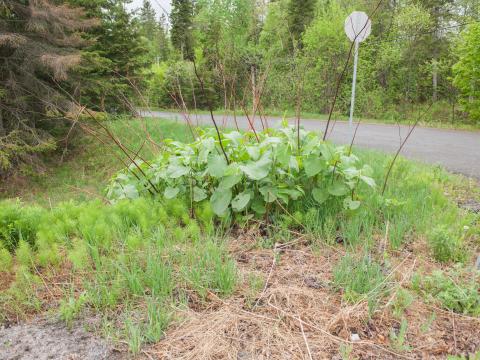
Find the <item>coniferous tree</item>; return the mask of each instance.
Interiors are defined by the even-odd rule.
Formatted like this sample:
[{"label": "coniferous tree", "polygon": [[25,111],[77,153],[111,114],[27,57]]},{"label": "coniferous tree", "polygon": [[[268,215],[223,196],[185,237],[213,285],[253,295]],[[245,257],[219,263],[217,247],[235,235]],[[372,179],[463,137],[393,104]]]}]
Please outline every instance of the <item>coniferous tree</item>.
[{"label": "coniferous tree", "polygon": [[143,72],[154,60],[148,56],[148,43],[142,35],[142,31],[139,20],[125,9],[125,0],[69,0],[75,4],[86,8],[91,15],[99,18],[101,22],[100,26],[91,32],[92,42],[83,52],[84,62],[77,74],[78,82],[75,83],[75,94],[82,99],[82,104],[103,111],[116,111],[131,110],[131,106],[134,102],[136,94],[135,86],[141,90],[143,85]]},{"label": "coniferous tree", "polygon": [[139,18],[142,35],[148,39],[152,43],[154,43],[157,37],[158,33],[158,24],[156,18],[156,13],[151,4],[149,0],[143,0],[143,3],[140,9]]},{"label": "coniferous tree", "polygon": [[170,45],[168,35],[168,23],[167,18],[164,13],[160,17],[158,25],[159,28],[157,41],[159,50],[159,61],[167,61],[169,57],[170,51]]},{"label": "coniferous tree", "polygon": [[13,164],[30,159],[32,154],[46,151],[55,148],[57,139],[54,134],[61,135],[62,125],[68,125],[68,122],[62,121],[74,108],[73,104],[58,90],[57,83],[67,80],[70,70],[82,63],[78,49],[86,43],[79,34],[83,30],[92,27],[97,22],[93,19],[85,19],[83,10],[43,0],[32,1],[22,0],[3,0],[0,5],[0,176]]},{"label": "coniferous tree", "polygon": [[192,33],[194,10],[194,5],[192,0],[172,0],[172,8],[170,16],[171,28],[171,40],[172,44],[182,55],[183,59],[189,60],[193,59],[194,54],[193,45],[193,37]]},{"label": "coniferous tree", "polygon": [[301,37],[303,33],[314,17],[315,12],[315,8],[316,0],[290,0],[288,6],[288,19],[287,17],[290,32],[293,39],[292,40],[296,42],[301,46]]}]

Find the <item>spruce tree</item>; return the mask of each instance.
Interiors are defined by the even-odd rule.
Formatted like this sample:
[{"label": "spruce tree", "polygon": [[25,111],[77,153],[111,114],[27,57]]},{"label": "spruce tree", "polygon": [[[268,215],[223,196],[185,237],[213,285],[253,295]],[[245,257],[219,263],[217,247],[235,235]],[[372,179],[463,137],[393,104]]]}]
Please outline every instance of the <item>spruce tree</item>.
[{"label": "spruce tree", "polygon": [[183,58],[187,60],[192,60],[194,55],[193,44],[193,37],[192,33],[194,10],[194,5],[192,0],[172,0],[172,8],[170,16],[171,28],[171,41],[173,46],[181,53]]},{"label": "spruce tree", "polygon": [[22,161],[31,161],[34,154],[47,151],[56,147],[58,138],[55,136],[63,136],[62,131],[67,129],[69,122],[65,120],[67,115],[76,108],[58,89],[57,84],[68,79],[69,72],[80,64],[82,60],[78,49],[86,44],[81,35],[81,31],[90,28],[97,23],[94,19],[86,19],[84,11],[79,8],[70,7],[46,0],[29,1],[25,0],[2,0],[0,6],[0,177],[10,167]]},{"label": "spruce tree", "polygon": [[121,0],[68,0],[86,8],[91,15],[100,18],[101,25],[89,33],[91,44],[82,53],[84,60],[78,72],[75,93],[82,100],[82,104],[101,111],[118,111],[131,110],[131,105],[135,102],[136,92],[135,87],[142,91],[143,83],[143,74],[145,70],[154,60],[148,56],[149,50],[148,43],[142,35],[142,30],[139,20],[131,13],[125,9],[125,1]]},{"label": "spruce tree", "polygon": [[316,0],[290,0],[288,4],[288,17],[287,17],[289,28],[293,41],[298,43],[299,46],[301,46],[301,38],[303,33],[314,17],[315,12],[315,8]]}]

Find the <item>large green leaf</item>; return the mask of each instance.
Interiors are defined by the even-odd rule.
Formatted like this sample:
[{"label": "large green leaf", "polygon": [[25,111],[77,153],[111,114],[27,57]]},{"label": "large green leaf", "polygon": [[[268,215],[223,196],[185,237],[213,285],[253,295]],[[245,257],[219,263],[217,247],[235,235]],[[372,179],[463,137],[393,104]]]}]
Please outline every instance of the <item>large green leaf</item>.
[{"label": "large green leaf", "polygon": [[276,157],[276,163],[278,163],[281,167],[285,168],[288,167],[290,160],[290,150],[287,144],[281,144],[276,147],[275,155]]},{"label": "large green leaf", "polygon": [[193,190],[193,199],[195,202],[199,202],[202,201],[207,198],[207,194],[205,190],[196,186],[195,186]]},{"label": "large green leaf", "polygon": [[237,184],[242,180],[242,175],[232,175],[222,178],[222,179],[219,185],[219,188],[225,189],[229,189],[236,185]]},{"label": "large green leaf", "polygon": [[223,176],[226,170],[227,166],[226,160],[225,159],[223,155],[217,154],[218,155],[213,155],[209,156],[208,160],[207,171],[210,175],[216,178],[219,178]]},{"label": "large green leaf", "polygon": [[373,188],[376,187],[376,183],[374,179],[370,177],[362,175],[361,174],[360,179],[369,186]]},{"label": "large green leaf", "polygon": [[321,158],[317,155],[311,155],[307,157],[306,157],[304,161],[304,164],[305,172],[308,177],[312,177],[318,174],[323,168],[323,162]]},{"label": "large green leaf", "polygon": [[251,207],[257,214],[258,215],[262,215],[266,213],[266,210],[264,202],[260,198],[256,197],[253,202],[251,206]]},{"label": "large green leaf", "polygon": [[268,176],[271,164],[271,159],[267,156],[264,155],[261,159],[255,162],[249,162],[245,165],[241,165],[240,168],[251,180],[261,180]]},{"label": "large green leaf", "polygon": [[175,179],[185,175],[190,171],[190,168],[186,167],[182,165],[176,164],[170,164],[167,169],[167,176],[172,179]]},{"label": "large green leaf", "polygon": [[124,193],[127,199],[135,199],[139,197],[139,193],[137,189],[134,185],[130,184],[126,184],[128,185],[123,186]]},{"label": "large green leaf", "polygon": [[328,191],[331,195],[336,196],[343,196],[347,194],[349,190],[349,188],[343,183],[339,181],[336,181],[328,187]]},{"label": "large green leaf", "polygon": [[262,194],[265,201],[265,202],[270,203],[274,202],[278,198],[276,188],[275,188],[271,186],[264,186],[259,189],[260,193]]},{"label": "large green leaf", "polygon": [[360,201],[353,200],[350,198],[346,198],[344,201],[344,206],[346,209],[355,210],[359,208],[361,203],[360,202]]},{"label": "large green leaf", "polygon": [[255,145],[246,147],[247,153],[248,153],[251,160],[256,161],[259,159],[260,155],[260,148],[257,144]]},{"label": "large green leaf", "polygon": [[248,191],[244,191],[236,196],[232,201],[232,209],[237,212],[239,212],[245,209],[249,202],[251,198],[252,194]]},{"label": "large green leaf", "polygon": [[212,138],[205,138],[200,144],[200,148],[198,158],[198,162],[203,164],[204,163],[208,161],[208,157],[213,149],[215,148],[215,140]]},{"label": "large green leaf", "polygon": [[171,199],[175,198],[178,194],[180,190],[178,187],[166,187],[164,191],[164,195],[166,199]]},{"label": "large green leaf", "polygon": [[231,190],[220,189],[216,189],[212,195],[210,200],[212,207],[213,210],[216,215],[221,216],[225,215],[225,214],[232,199],[232,194]]},{"label": "large green leaf", "polygon": [[329,195],[328,191],[325,190],[327,189],[321,188],[314,188],[312,191],[312,195],[315,201],[319,203],[320,204],[322,204],[328,199]]}]

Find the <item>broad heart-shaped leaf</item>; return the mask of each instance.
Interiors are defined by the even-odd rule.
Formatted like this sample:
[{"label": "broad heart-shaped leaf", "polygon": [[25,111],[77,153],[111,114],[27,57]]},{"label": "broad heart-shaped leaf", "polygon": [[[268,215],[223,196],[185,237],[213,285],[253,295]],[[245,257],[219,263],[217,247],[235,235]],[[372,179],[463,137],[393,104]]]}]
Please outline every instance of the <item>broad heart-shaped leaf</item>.
[{"label": "broad heart-shaped leaf", "polygon": [[189,168],[182,165],[174,164],[173,163],[169,165],[167,169],[167,176],[172,179],[175,179],[187,174],[190,170]]},{"label": "broad heart-shaped leaf", "polygon": [[215,155],[213,155],[209,156],[207,170],[210,175],[216,178],[219,178],[223,176],[226,170],[227,166],[226,160],[225,159],[223,155],[219,154]]},{"label": "broad heart-shaped leaf", "polygon": [[123,186],[124,193],[126,198],[131,199],[135,199],[139,197],[139,195],[138,191],[135,186],[131,184],[126,184],[128,185]]},{"label": "broad heart-shaped leaf", "polygon": [[259,159],[260,155],[260,148],[258,145],[254,145],[252,146],[248,146],[246,147],[247,153],[248,153],[251,160],[256,161]]},{"label": "broad heart-shaped leaf", "polygon": [[320,146],[321,153],[324,158],[327,162],[331,162],[337,158],[337,154],[336,153],[335,148],[332,144],[328,143],[322,143]]},{"label": "broad heart-shaped leaf", "polygon": [[207,194],[205,190],[196,186],[193,189],[193,199],[195,202],[199,202],[207,198]]},{"label": "broad heart-shaped leaf", "polygon": [[245,165],[240,166],[240,168],[250,179],[255,180],[260,180],[268,176],[271,164],[271,160],[268,154],[264,154],[261,159],[255,162],[249,162]]},{"label": "broad heart-shaped leaf", "polygon": [[361,174],[360,179],[369,186],[373,188],[376,187],[376,183],[374,179],[370,177],[362,175]]},{"label": "broad heart-shaped leaf", "polygon": [[314,199],[317,203],[322,204],[328,199],[329,195],[328,191],[326,189],[320,188],[314,188],[312,191],[312,195]]},{"label": "broad heart-shaped leaf", "polygon": [[264,186],[259,189],[260,193],[263,195],[265,202],[270,203],[274,202],[278,198],[276,189],[274,187],[270,186]]},{"label": "broad heart-shaped leaf", "polygon": [[290,169],[295,170],[297,173],[299,170],[299,166],[297,158],[294,156],[290,156],[289,165]]},{"label": "broad heart-shaped leaf", "polygon": [[245,209],[249,202],[252,196],[251,192],[247,191],[244,191],[236,196],[232,201],[232,209],[237,212],[239,212]]},{"label": "broad heart-shaped leaf", "polygon": [[251,206],[251,207],[255,212],[258,215],[262,215],[266,213],[266,210],[265,205],[261,198],[256,197],[253,202]]},{"label": "broad heart-shaped leaf", "polygon": [[344,201],[344,208],[346,209],[355,210],[359,208],[360,206],[360,201],[353,200],[350,198],[346,198]]},{"label": "broad heart-shaped leaf", "polygon": [[347,194],[349,190],[349,188],[345,184],[340,181],[336,181],[328,187],[328,191],[331,195],[336,196],[343,196]]},{"label": "broad heart-shaped leaf", "polygon": [[238,145],[243,137],[241,133],[237,131],[233,131],[231,132],[223,133],[224,138],[229,140],[232,141],[233,144]]},{"label": "broad heart-shaped leaf", "polygon": [[222,178],[221,182],[220,180],[219,188],[224,189],[230,189],[237,184],[242,180],[242,175],[230,175]]},{"label": "broad heart-shaped leaf", "polygon": [[215,190],[211,197],[210,201],[212,206],[212,209],[216,215],[221,216],[225,215],[225,214],[232,199],[232,194],[231,190],[220,189],[216,189],[218,190]]},{"label": "broad heart-shaped leaf", "polygon": [[171,199],[175,198],[178,194],[180,190],[178,187],[166,187],[164,191],[164,195],[166,199]]},{"label": "broad heart-shaped leaf", "polygon": [[215,145],[215,140],[212,138],[207,138],[200,142],[200,148],[198,158],[198,162],[203,164],[204,163],[208,161],[208,157],[212,150],[214,149]]},{"label": "broad heart-shaped leaf", "polygon": [[316,175],[322,170],[323,166],[323,160],[317,155],[311,155],[307,157],[306,157],[304,161],[304,166],[307,177],[312,177]]},{"label": "broad heart-shaped leaf", "polygon": [[282,168],[286,168],[289,166],[290,158],[290,151],[287,144],[279,144],[276,148],[275,153],[276,159],[276,163],[280,165]]}]

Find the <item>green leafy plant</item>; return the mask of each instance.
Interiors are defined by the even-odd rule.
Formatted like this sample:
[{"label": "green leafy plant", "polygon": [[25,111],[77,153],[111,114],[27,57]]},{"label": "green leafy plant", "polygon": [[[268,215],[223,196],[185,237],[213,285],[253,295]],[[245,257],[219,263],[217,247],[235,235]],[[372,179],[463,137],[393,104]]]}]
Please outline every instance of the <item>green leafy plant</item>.
[{"label": "green leafy plant", "polygon": [[59,311],[60,317],[66,323],[67,327],[71,328],[74,320],[78,317],[80,313],[83,308],[86,301],[86,297],[84,293],[77,297],[75,297],[72,290],[72,294],[66,298],[60,301]]},{"label": "green leafy plant", "polygon": [[461,235],[456,232],[456,229],[446,225],[439,225],[430,231],[428,235],[428,240],[434,256],[436,260],[443,262],[454,261],[458,261],[464,258],[463,244]]},{"label": "green leafy plant", "polygon": [[370,177],[371,171],[369,166],[359,167],[359,159],[350,152],[348,147],[337,147],[327,142],[321,141],[317,133],[298,130],[285,124],[282,128],[255,134],[251,133],[227,132],[222,134],[223,153],[215,133],[212,129],[203,130],[195,142],[188,144],[175,141],[168,141],[164,153],[149,165],[145,163],[130,168],[117,174],[112,180],[107,190],[108,197],[113,200],[128,198],[132,199],[150,194],[160,194],[166,199],[182,198],[190,204],[210,203],[213,213],[222,218],[232,213],[254,216],[261,216],[267,213],[282,212],[294,202],[305,197],[313,198],[319,205],[332,201],[340,201],[346,209],[355,210],[361,205],[360,196],[355,192],[362,182],[370,187],[375,187],[375,181]]},{"label": "green leafy plant", "polygon": [[36,206],[23,207],[21,203],[17,201],[2,201],[0,204],[0,244],[3,244],[3,247],[13,253],[17,247],[19,242],[23,240],[33,246],[35,241],[35,235],[38,226],[44,213],[44,210]]},{"label": "green leafy plant", "polygon": [[448,309],[461,314],[466,314],[476,316],[480,316],[480,296],[479,287],[480,275],[475,271],[469,271],[456,267],[448,272],[444,272],[439,270],[435,271],[429,276],[422,276],[418,274],[413,278],[413,288],[423,295],[428,299],[434,299],[440,302],[444,308]]}]

